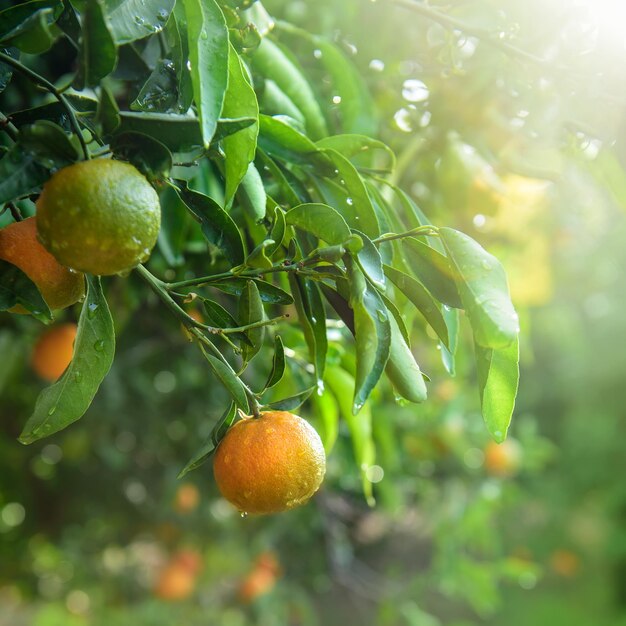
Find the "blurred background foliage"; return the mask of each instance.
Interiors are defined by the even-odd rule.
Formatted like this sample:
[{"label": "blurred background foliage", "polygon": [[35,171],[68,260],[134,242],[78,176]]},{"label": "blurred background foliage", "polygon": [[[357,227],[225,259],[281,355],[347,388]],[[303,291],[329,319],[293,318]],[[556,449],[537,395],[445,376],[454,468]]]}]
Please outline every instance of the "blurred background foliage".
[{"label": "blurred background foliage", "polygon": [[[263,4],[278,21],[274,34],[299,60],[333,120],[347,104],[330,92],[319,50],[305,47],[280,20],[329,37],[344,49],[368,84],[378,117],[366,122],[399,155],[395,178],[434,222],[459,226],[503,259],[522,322],[522,382],[508,448],[493,451],[482,423],[469,342],[460,352],[455,378],[449,378],[438,358],[414,343],[419,360],[432,379],[429,402],[421,406],[398,403],[383,385],[371,404],[377,459],[368,471],[377,503],[372,509],[365,503],[345,424],[341,423],[322,492],[308,506],[276,517],[244,519],[217,494],[208,465],[178,481],[177,474],[209,432],[228,400],[179,326],[153,299],[138,302],[136,277],[107,279],[106,289],[118,332],[116,361],[85,419],[50,439],[24,448],[15,441],[43,384],[30,370],[29,355],[44,326],[30,318],[2,316],[0,327],[0,624],[10,626],[211,624],[437,626],[501,625],[574,626],[626,624],[626,464],[622,392],[626,370],[625,273],[626,147],[624,141],[624,35],[609,2],[471,1],[448,3],[272,0]],[[300,411],[329,439],[327,414],[336,410],[332,396],[313,400]],[[350,348],[331,336],[329,365],[351,359]],[[252,376],[266,377],[258,365]]]}]

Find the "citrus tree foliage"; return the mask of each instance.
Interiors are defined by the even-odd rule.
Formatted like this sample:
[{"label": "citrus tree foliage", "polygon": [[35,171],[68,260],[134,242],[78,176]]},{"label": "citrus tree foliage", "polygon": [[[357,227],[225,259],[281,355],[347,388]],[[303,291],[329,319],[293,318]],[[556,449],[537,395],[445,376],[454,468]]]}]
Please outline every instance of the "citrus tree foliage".
[{"label": "citrus tree foliage", "polygon": [[[475,345],[477,384],[487,429],[498,442],[505,438],[518,385],[518,322],[502,266],[496,258],[465,233],[432,222],[406,192],[397,186],[395,153],[378,138],[378,113],[364,80],[344,51],[336,43],[284,22],[275,23],[261,3],[229,0],[93,0],[35,0],[0,11],[0,61],[3,155],[0,161],[0,203],[14,214],[33,212],[32,202],[53,172],[78,160],[110,157],[128,161],[140,169],[159,191],[163,220],[157,248],[148,263],[133,270],[139,300],[157,296],[165,311],[177,317],[206,358],[207,367],[228,392],[233,402],[185,472],[207,459],[239,410],[255,414],[266,407],[293,411],[308,400],[318,409],[330,392],[335,408],[327,411],[326,445],[330,448],[340,413],[349,427],[358,464],[365,469],[373,462],[372,419],[367,402],[380,381],[389,380],[397,396],[416,403],[426,401],[428,378],[413,355],[419,350],[440,350],[446,369],[453,374],[458,338],[466,319]],[[42,392],[19,440],[27,444],[64,428],[83,415],[113,361],[114,333],[104,286],[97,277],[88,277],[88,291],[80,315],[74,360],[59,381]],[[31,282],[11,265],[1,265],[0,303],[5,310],[18,302],[41,317],[51,318]],[[247,376],[248,366],[266,357],[272,346],[272,364],[264,383]],[[417,311],[429,327],[428,333],[416,336],[406,321]],[[329,357],[334,342],[355,344],[340,361]],[[55,42],[67,53],[62,63],[50,53]],[[190,303],[202,317],[189,315]]]}]

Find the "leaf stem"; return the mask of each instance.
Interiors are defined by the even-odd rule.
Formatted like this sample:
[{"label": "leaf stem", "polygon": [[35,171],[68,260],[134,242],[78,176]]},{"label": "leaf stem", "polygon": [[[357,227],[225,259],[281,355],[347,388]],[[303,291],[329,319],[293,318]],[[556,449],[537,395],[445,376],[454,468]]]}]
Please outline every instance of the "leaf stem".
[{"label": "leaf stem", "polygon": [[44,88],[52,94],[61,104],[66,109],[71,126],[81,145],[85,160],[89,160],[91,157],[74,111],[67,99],[54,85],[46,79],[6,53],[0,52],[0,61],[12,67],[22,73],[34,83]]},{"label": "leaf stem", "polygon": [[297,271],[302,267],[301,263],[293,263],[276,265],[270,268],[245,270],[239,272],[229,271],[213,275],[201,277],[173,283],[164,283],[164,287],[169,291],[185,287],[203,285],[225,279],[241,277],[244,278],[251,278],[260,277],[268,273],[274,273],[284,271]]},{"label": "leaf stem", "polygon": [[[189,330],[200,342],[208,347],[219,360],[231,369],[233,368],[218,348],[197,328],[193,328]],[[248,399],[254,417],[260,417],[260,405],[256,395],[238,376],[240,382]],[[204,354],[204,349],[201,344],[200,347]]]},{"label": "leaf stem", "polygon": [[259,321],[238,327],[232,328],[227,328],[219,329],[221,332],[226,334],[233,333],[242,332],[256,328],[273,325],[289,317],[289,314],[284,314],[277,317],[269,319]]},{"label": "leaf stem", "polygon": [[[165,284],[148,271],[143,265],[138,265],[136,268],[139,274],[170,310],[179,317],[188,325],[189,331],[199,342],[210,349],[213,354],[223,363],[231,369],[233,368],[219,349],[215,345],[199,328],[213,329],[221,334],[222,329],[207,326],[199,323],[188,315],[170,296],[167,292]],[[254,415],[257,416],[260,414],[260,406],[257,398],[253,391],[240,379],[243,388],[247,396]],[[233,333],[242,329],[231,329]],[[276,320],[270,320],[265,323],[271,323]],[[201,350],[204,350],[201,345]]]},{"label": "leaf stem", "polygon": [[7,116],[0,112],[0,127],[12,140],[16,141],[18,137],[19,131]]},{"label": "leaf stem", "polygon": [[389,241],[415,236],[438,236],[438,228],[432,225],[424,225],[410,230],[403,233],[387,233],[377,238],[372,240],[372,243],[379,244]]}]

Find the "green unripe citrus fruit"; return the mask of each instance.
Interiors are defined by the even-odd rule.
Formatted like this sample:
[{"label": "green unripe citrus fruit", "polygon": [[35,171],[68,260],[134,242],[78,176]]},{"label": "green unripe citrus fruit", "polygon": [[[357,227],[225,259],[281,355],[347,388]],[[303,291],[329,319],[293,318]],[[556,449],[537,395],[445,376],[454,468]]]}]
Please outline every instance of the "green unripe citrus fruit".
[{"label": "green unripe citrus fruit", "polygon": [[97,275],[108,275],[127,271],[147,259],[156,242],[160,226],[160,206],[157,194],[145,177],[133,165],[108,159],[95,159],[77,163],[59,170],[46,184],[37,202],[37,221],[38,237],[46,249],[64,266]]}]

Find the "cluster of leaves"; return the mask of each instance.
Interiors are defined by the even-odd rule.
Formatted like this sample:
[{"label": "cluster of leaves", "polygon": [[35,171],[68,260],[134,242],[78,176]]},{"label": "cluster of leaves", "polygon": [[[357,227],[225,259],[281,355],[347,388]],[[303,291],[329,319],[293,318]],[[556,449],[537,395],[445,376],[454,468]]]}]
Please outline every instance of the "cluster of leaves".
[{"label": "cluster of leaves", "polygon": [[[188,469],[195,467],[210,454],[239,409],[252,414],[265,407],[294,410],[325,383],[335,392],[354,438],[360,465],[371,463],[362,433],[371,428],[364,405],[384,373],[400,396],[415,403],[426,400],[426,380],[411,350],[411,334],[403,311],[416,309],[432,329],[447,369],[452,374],[459,330],[459,311],[463,309],[473,331],[481,402],[487,427],[497,441],[505,439],[518,384],[518,322],[501,264],[475,241],[457,230],[433,225],[411,198],[390,180],[396,157],[384,143],[376,139],[376,113],[361,76],[336,44],[286,24],[275,25],[261,4],[210,0],[93,0],[35,0],[0,11],[0,86],[4,88],[4,155],[0,161],[0,204],[26,211],[52,172],[76,160],[111,155],[134,163],[159,188],[164,223],[152,267],[182,273],[182,281],[164,282],[140,265],[136,272],[186,327],[205,355],[211,369],[232,397],[232,404]],[[57,383],[42,393],[20,440],[28,444],[63,428],[83,415],[113,360],[114,338],[110,314],[98,278],[88,278],[88,294],[81,313],[73,363]],[[262,394],[276,386],[285,372],[286,356],[282,338],[276,333],[272,370],[262,389],[252,390],[240,376],[266,340],[266,327],[282,321],[286,315],[271,316],[283,306],[294,306],[312,367],[308,388],[293,396],[267,402]],[[297,58],[271,34],[274,28],[312,53],[333,96],[331,106],[319,97]],[[330,322],[355,338],[355,359],[352,367],[327,369],[328,327]],[[189,278],[191,260],[201,238],[209,248],[202,265],[213,273]],[[16,303],[15,286],[29,281],[6,280],[2,274],[3,310]],[[213,289],[237,297],[237,312],[231,312],[217,302]],[[182,306],[191,301],[202,302],[204,321],[193,319]],[[62,52],[66,65],[59,71],[47,57]],[[48,92],[42,101],[34,102],[33,86]],[[345,383],[350,385],[352,400],[345,404]],[[48,79],[38,72],[40,66],[55,75]],[[29,300],[21,289],[19,301]]]}]

